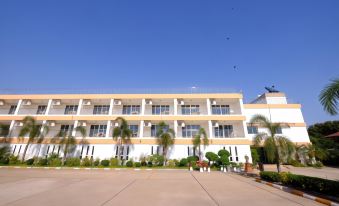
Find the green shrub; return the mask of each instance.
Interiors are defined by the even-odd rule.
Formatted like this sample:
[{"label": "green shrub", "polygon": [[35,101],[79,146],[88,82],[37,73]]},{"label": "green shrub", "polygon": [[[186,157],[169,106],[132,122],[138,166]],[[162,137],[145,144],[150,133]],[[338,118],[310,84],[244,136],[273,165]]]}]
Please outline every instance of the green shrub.
[{"label": "green shrub", "polygon": [[182,158],[179,163],[179,166],[182,167],[186,167],[188,164],[188,160],[186,158]]},{"label": "green shrub", "polygon": [[187,159],[188,163],[192,163],[190,164],[196,163],[197,160],[198,162],[199,158],[198,156],[188,156]]},{"label": "green shrub", "polygon": [[280,180],[280,176],[279,173],[275,172],[266,171],[262,171],[261,173],[260,171],[260,177],[265,180],[275,182],[280,182],[281,178]]},{"label": "green shrub", "polygon": [[35,161],[34,158],[29,158],[31,159],[26,160],[26,164],[29,165],[33,165],[34,161]]},{"label": "green shrub", "polygon": [[258,163],[260,161],[260,157],[258,153],[257,148],[251,148],[251,153],[253,166],[255,167]]},{"label": "green shrub", "polygon": [[141,163],[140,162],[136,162],[134,163],[135,167],[141,167]]},{"label": "green shrub", "polygon": [[74,157],[72,158],[67,158],[65,162],[65,165],[71,167],[80,166],[80,158]]},{"label": "green shrub", "polygon": [[55,166],[53,167],[61,166],[62,164],[61,160],[58,154],[53,153],[53,154],[50,155],[47,159],[47,164],[50,166]]},{"label": "green shrub", "polygon": [[153,165],[153,164],[150,160],[147,164],[148,167],[152,167]]},{"label": "green shrub", "polygon": [[101,160],[101,166],[108,167],[110,162],[109,160]]},{"label": "green shrub", "polygon": [[93,165],[97,167],[98,166],[100,165],[100,159],[98,158],[97,157],[93,163]]},{"label": "green shrub", "polygon": [[260,177],[265,180],[270,181],[276,182],[280,182],[284,184],[295,188],[300,189],[307,191],[317,192],[322,194],[336,196],[334,197],[339,197],[339,181],[329,180],[315,177],[311,177],[302,175],[297,175],[289,173],[283,172],[279,174],[280,173],[274,172],[270,172],[264,171],[266,172],[260,172]]},{"label": "green shrub", "polygon": [[176,159],[172,160],[168,160],[168,166],[171,167],[175,167],[177,164],[178,160],[174,160]]},{"label": "green shrub", "polygon": [[295,167],[303,167],[306,165],[304,165],[298,161],[293,159],[292,159],[288,161],[289,164]]},{"label": "green shrub", "polygon": [[119,166],[119,159],[117,158],[111,158],[110,161],[110,166],[114,167]]},{"label": "green shrub", "polygon": [[10,146],[6,145],[0,148],[0,164],[7,164],[9,163],[10,151]]},{"label": "green shrub", "polygon": [[38,158],[36,161],[38,162],[36,164],[39,166],[47,166],[48,162],[49,161],[45,158]]},{"label": "green shrub", "polygon": [[126,166],[129,167],[133,167],[133,161],[130,160],[126,162]]},{"label": "green shrub", "polygon": [[230,154],[227,150],[223,149],[218,151],[218,156],[220,157],[225,156],[229,157],[230,155]]},{"label": "green shrub", "polygon": [[19,157],[14,155],[10,155],[9,160],[9,164],[12,165],[19,164],[20,162]]},{"label": "green shrub", "polygon": [[218,155],[212,152],[206,152],[205,157],[209,160],[209,164],[210,162],[214,162],[217,161],[218,157]]},{"label": "green shrub", "polygon": [[323,164],[319,161],[317,161],[314,165],[313,163],[313,167],[318,168],[322,168],[323,166]]},{"label": "green shrub", "polygon": [[163,166],[164,162],[164,156],[155,154],[156,155],[153,155],[149,157],[149,161],[151,161],[153,165],[158,166]]},{"label": "green shrub", "polygon": [[92,165],[92,163],[91,159],[88,158],[88,157],[84,157],[86,158],[83,158],[81,162],[81,166],[88,167]]},{"label": "green shrub", "polygon": [[141,162],[141,166],[147,166],[147,162],[144,160],[142,161]]}]

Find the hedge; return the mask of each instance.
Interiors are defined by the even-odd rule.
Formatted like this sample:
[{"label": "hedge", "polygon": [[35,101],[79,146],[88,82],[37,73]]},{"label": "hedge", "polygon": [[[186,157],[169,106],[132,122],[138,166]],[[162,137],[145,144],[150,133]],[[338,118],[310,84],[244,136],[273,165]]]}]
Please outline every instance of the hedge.
[{"label": "hedge", "polygon": [[337,197],[339,197],[339,181],[329,180],[316,177],[313,177],[288,173],[283,172],[279,174],[279,173],[275,172],[271,172],[263,171],[265,172],[260,172],[260,177],[265,180],[270,181],[276,182],[280,182],[285,185],[291,186],[297,188],[307,191],[317,192],[322,194],[329,195]]}]

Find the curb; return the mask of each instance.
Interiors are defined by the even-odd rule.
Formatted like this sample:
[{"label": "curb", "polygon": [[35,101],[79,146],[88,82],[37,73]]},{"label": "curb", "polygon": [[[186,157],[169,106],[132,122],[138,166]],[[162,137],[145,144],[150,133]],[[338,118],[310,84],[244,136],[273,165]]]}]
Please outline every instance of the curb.
[{"label": "curb", "polygon": [[306,198],[329,206],[339,206],[339,204],[335,202],[322,198],[310,195],[301,191],[289,188],[289,187],[279,185],[264,181],[259,178],[255,178],[255,181],[275,188],[292,194]]}]

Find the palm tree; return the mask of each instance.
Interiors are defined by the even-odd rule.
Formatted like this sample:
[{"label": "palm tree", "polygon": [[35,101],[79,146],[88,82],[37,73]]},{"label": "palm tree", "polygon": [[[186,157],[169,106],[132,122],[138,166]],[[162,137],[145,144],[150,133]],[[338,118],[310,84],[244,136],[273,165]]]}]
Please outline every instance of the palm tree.
[{"label": "palm tree", "polygon": [[304,163],[302,162],[301,161],[301,156],[303,161],[304,159],[305,161],[305,156],[308,152],[308,149],[306,145],[299,145],[295,144],[295,160],[300,161],[298,162]]},{"label": "palm tree", "polygon": [[175,133],[173,129],[169,128],[167,124],[165,122],[161,121],[157,126],[157,134],[156,132],[157,140],[158,144],[163,147],[164,165],[165,167],[167,160],[167,154],[169,147],[171,147],[174,143]]},{"label": "palm tree", "polygon": [[288,139],[285,137],[281,135],[277,135],[277,130],[281,127],[281,123],[273,123],[264,116],[262,115],[256,115],[250,120],[251,124],[258,124],[264,128],[268,129],[268,133],[258,133],[254,138],[254,143],[255,147],[260,145],[262,141],[264,141],[263,146],[268,159],[268,160],[276,163],[278,172],[282,171],[281,170],[280,165],[281,165],[281,161],[286,157],[290,157],[294,151],[294,146],[292,142]]},{"label": "palm tree", "polygon": [[128,123],[124,118],[120,117],[119,117],[114,121],[118,122],[118,126],[113,129],[113,140],[117,141],[117,146],[118,144],[117,151],[118,157],[120,154],[120,147],[129,142],[130,142],[130,137],[132,136],[132,132],[129,128]]},{"label": "palm tree", "polygon": [[194,148],[198,148],[199,152],[199,161],[202,161],[203,158],[202,157],[201,144],[203,144],[205,148],[208,144],[209,146],[209,143],[206,132],[204,128],[200,128],[198,133],[194,136],[192,141],[194,146]]},{"label": "palm tree", "polygon": [[44,138],[44,137],[49,131],[49,129],[47,125],[44,125],[43,128],[41,128],[42,126],[38,124],[34,118],[30,116],[26,116],[22,121],[23,125],[19,133],[19,138],[23,138],[26,135],[28,135],[28,140],[23,153],[22,160],[23,162],[25,159],[26,153],[29,146],[32,142],[36,141],[40,144]]},{"label": "palm tree", "polygon": [[[64,165],[67,157],[67,155],[73,148],[73,147],[76,143],[76,138],[72,135],[73,131],[73,129],[70,129],[66,131],[59,131],[57,135],[52,139],[52,143],[56,143],[61,145],[65,148],[63,148],[63,152],[62,165]],[[82,126],[77,126],[75,129],[75,131],[80,132],[82,138],[84,138],[86,135],[86,129]]]},{"label": "palm tree", "polygon": [[338,106],[337,108],[339,97],[339,78],[335,79],[330,81],[332,82],[326,86],[321,92],[319,96],[319,99],[324,108],[325,111],[332,115],[334,115],[338,114]]}]

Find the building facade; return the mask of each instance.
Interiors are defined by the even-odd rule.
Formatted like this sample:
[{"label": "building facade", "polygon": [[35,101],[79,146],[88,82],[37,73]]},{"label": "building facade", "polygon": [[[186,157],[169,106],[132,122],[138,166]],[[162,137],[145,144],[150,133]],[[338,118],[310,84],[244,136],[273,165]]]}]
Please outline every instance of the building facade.
[{"label": "building facade", "polygon": [[[33,116],[39,124],[49,126],[49,131],[42,142],[31,144],[26,155],[26,159],[36,156],[47,156],[53,153],[63,154],[63,147],[50,141],[61,131],[71,131],[77,140],[77,144],[73,152],[68,156],[106,159],[116,157],[138,161],[143,157],[155,154],[162,154],[162,148],[156,143],[157,124],[162,121],[175,131],[175,142],[168,152],[168,159],[179,159],[198,154],[192,146],[192,137],[198,132],[200,128],[204,128],[209,138],[209,145],[203,149],[203,154],[209,151],[218,152],[221,148],[229,151],[231,155],[230,160],[236,162],[245,162],[245,156],[251,157],[250,146],[256,133],[266,131],[262,128],[249,124],[250,119],[256,114],[262,114],[274,122],[284,123],[278,132],[287,137],[292,141],[299,144],[306,144],[310,142],[306,127],[301,110],[301,104],[289,104],[284,93],[265,93],[249,104],[243,104],[243,97],[241,93],[214,93],[196,94],[77,94],[25,95],[0,95],[0,124],[8,126],[9,131],[0,138],[1,144],[10,144],[12,154],[22,156],[27,138],[18,139],[19,132],[22,127],[22,119],[26,116]],[[126,119],[132,132],[130,144],[124,145],[118,154],[117,142],[112,139],[113,128],[117,126],[116,117],[122,117]],[[84,143],[80,134],[73,129],[78,126],[84,126],[87,132]]]}]

